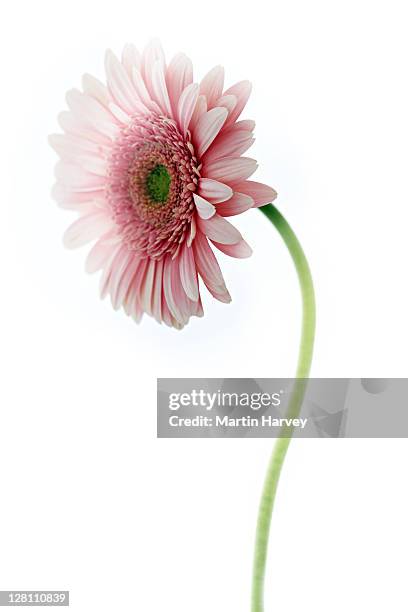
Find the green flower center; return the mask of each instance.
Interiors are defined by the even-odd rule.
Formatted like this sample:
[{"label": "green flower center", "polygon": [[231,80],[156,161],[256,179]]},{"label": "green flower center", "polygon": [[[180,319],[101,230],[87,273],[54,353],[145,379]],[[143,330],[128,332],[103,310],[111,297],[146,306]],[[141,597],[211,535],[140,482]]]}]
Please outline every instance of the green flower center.
[{"label": "green flower center", "polygon": [[154,202],[159,204],[165,203],[168,197],[171,183],[171,178],[167,169],[164,165],[158,164],[151,170],[146,179],[146,183],[147,193]]}]

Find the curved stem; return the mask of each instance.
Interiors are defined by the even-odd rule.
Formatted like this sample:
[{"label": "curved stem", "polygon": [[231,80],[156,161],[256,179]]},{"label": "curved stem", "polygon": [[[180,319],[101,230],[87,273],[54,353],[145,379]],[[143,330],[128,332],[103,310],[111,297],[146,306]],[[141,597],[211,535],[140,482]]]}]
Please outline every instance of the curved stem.
[{"label": "curved stem", "polygon": [[[301,289],[303,314],[300,347],[296,375],[296,380],[290,397],[287,416],[294,418],[299,415],[305,392],[312,359],[315,330],[315,300],[313,283],[309,266],[302,248],[295,234],[287,222],[274,205],[269,204],[260,208],[261,212],[273,223],[287,247],[295,265]],[[259,510],[256,533],[253,572],[251,612],[264,612],[264,582],[268,543],[271,519],[278,483],[283,464],[292,434],[292,428],[288,427],[281,431],[281,436],[276,441],[265,479]]]}]

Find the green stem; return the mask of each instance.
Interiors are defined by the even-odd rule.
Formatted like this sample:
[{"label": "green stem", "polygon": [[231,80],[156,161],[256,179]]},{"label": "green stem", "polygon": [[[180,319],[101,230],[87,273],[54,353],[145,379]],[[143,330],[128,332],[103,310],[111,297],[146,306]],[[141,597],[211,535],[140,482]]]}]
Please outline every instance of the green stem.
[{"label": "green stem", "polygon": [[[315,300],[313,283],[309,266],[302,248],[294,232],[279,211],[271,203],[260,208],[261,212],[273,223],[287,247],[295,265],[300,285],[303,309],[301,339],[296,378],[289,402],[287,415],[294,418],[299,415],[303,400],[312,359],[315,330]],[[273,507],[280,475],[292,434],[292,428],[286,428],[276,441],[265,479],[259,510],[256,533],[254,557],[251,612],[264,612],[264,584],[270,526]]]}]

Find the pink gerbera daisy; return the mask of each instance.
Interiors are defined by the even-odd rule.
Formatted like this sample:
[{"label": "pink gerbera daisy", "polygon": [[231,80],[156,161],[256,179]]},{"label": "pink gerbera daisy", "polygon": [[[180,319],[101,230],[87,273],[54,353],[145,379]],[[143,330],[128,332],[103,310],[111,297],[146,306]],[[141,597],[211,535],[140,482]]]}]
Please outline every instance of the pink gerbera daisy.
[{"label": "pink gerbera daisy", "polygon": [[253,144],[254,121],[238,120],[250,94],[250,82],[242,81],[224,91],[224,70],[217,65],[198,83],[193,82],[192,62],[183,54],[177,54],[167,66],[160,44],[152,41],[140,56],[132,44],[124,48],[121,63],[110,50],[106,55],[107,86],[88,74],[83,77],[83,92],[74,89],[67,93],[68,112],[62,112],[58,120],[65,134],[50,136],[50,142],[61,158],[56,167],[57,182],[53,194],[60,206],[78,211],[79,217],[65,232],[65,246],[73,248],[95,241],[87,257],[86,268],[89,272],[101,271],[101,296],[110,295],[114,309],[121,307],[138,322],[144,312],[171,326],[182,328],[192,315],[202,316],[203,312],[200,296],[199,276],[213,296],[223,302],[230,302],[230,296],[210,243],[227,255],[240,258],[250,256],[251,250],[238,231],[226,218],[272,201],[277,195],[270,187],[248,179],[257,168],[256,160],[241,155]]}]

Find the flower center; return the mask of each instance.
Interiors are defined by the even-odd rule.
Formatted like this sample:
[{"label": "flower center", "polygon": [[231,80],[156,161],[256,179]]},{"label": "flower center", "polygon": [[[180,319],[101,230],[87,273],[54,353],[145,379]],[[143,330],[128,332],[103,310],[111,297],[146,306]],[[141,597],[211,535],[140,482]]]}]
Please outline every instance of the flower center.
[{"label": "flower center", "polygon": [[162,164],[158,164],[148,173],[146,180],[146,186],[147,192],[153,202],[158,204],[162,204],[166,202],[169,194],[171,179],[170,175],[166,167]]},{"label": "flower center", "polygon": [[189,134],[184,138],[173,121],[155,114],[147,116],[135,116],[134,120],[123,129],[115,144],[109,163],[109,181],[107,187],[107,195],[114,220],[123,239],[129,249],[138,253],[140,257],[159,259],[168,254],[175,256],[185,240],[189,239],[194,230],[193,223],[195,212],[193,194],[196,190],[200,175],[198,163]]}]

